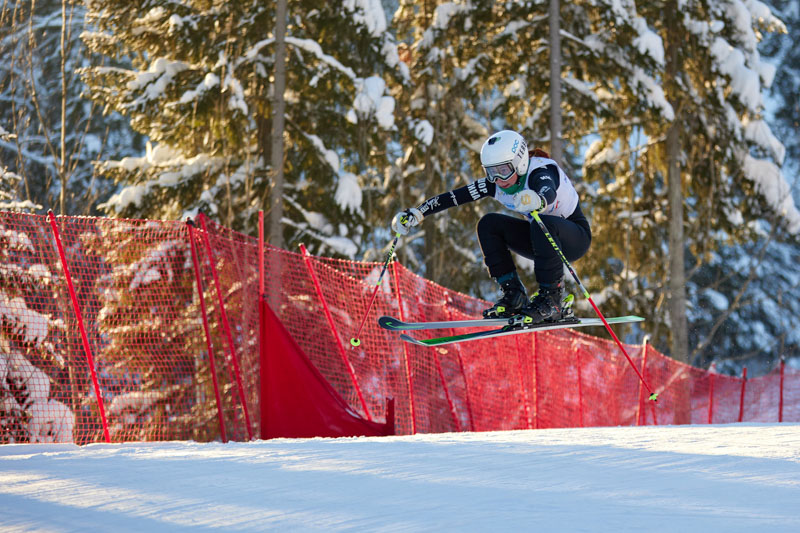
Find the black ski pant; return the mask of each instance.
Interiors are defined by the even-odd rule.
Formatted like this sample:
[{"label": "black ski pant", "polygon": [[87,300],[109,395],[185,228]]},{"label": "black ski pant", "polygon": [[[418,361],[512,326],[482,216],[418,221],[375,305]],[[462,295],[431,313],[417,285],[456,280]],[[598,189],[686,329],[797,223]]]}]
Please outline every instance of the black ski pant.
[{"label": "black ski pant", "polygon": [[[555,283],[563,278],[563,262],[535,220],[528,221],[517,217],[496,213],[490,213],[481,218],[477,226],[477,232],[485,263],[491,276],[495,278],[516,270],[511,251],[534,261],[534,272],[538,283]],[[558,216],[540,215],[541,220],[568,261],[573,262],[587,253],[591,242],[591,230],[588,222],[578,206],[573,214],[567,219]]]}]

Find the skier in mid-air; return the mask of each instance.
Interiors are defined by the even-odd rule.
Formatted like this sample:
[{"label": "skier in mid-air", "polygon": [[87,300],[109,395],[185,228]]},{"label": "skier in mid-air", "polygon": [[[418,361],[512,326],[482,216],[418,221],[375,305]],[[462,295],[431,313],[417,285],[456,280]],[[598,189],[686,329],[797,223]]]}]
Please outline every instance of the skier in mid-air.
[{"label": "skier in mid-air", "polygon": [[[397,234],[406,235],[426,217],[452,207],[491,196],[509,209],[525,215],[526,219],[498,213],[489,213],[481,218],[477,226],[478,238],[490,276],[499,284],[503,296],[482,314],[486,318],[503,318],[522,314],[531,318],[530,323],[554,322],[572,317],[571,300],[565,303],[563,291],[563,263],[557,252],[531,215],[533,211],[540,213],[540,218],[568,261],[575,261],[587,253],[591,242],[591,231],[589,223],[581,209],[578,195],[568,176],[546,152],[536,149],[530,156],[525,139],[518,132],[504,130],[490,136],[481,147],[480,159],[487,175],[466,186],[431,197],[418,206],[397,213],[390,224]],[[538,290],[529,301],[512,258],[511,251],[534,261],[534,269]]]}]

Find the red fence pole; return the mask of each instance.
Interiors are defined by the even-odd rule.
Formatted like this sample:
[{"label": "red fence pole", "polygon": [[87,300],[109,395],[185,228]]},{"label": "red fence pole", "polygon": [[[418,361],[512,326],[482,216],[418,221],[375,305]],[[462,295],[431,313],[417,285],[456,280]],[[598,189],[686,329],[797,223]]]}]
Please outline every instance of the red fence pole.
[{"label": "red fence pole", "polygon": [[785,361],[783,357],[781,357],[780,366],[780,374],[779,397],[779,409],[778,422],[781,423],[783,416],[784,394],[784,387]]},{"label": "red fence pole", "polygon": [[187,222],[192,258],[194,268],[200,306],[201,310],[202,322],[205,334],[212,380],[217,407],[218,419],[222,442],[226,444],[227,438],[225,424],[222,409],[222,402],[220,393],[215,365],[215,360],[208,323],[199,263],[196,250],[194,228],[194,223],[190,218]]},{"label": "red fence pole", "polygon": [[653,419],[653,425],[658,425],[657,414],[655,407],[653,404],[650,404],[651,411]]},{"label": "red fence pole", "polygon": [[520,339],[518,335],[515,340],[517,348],[518,363],[519,371],[519,384],[522,394],[526,420],[526,429],[532,429],[531,409],[525,384],[525,366],[523,362],[523,358],[522,351],[520,347]]},{"label": "red fence pole", "polygon": [[[646,409],[645,407],[643,383],[640,379],[639,386],[639,403],[637,407],[637,426],[642,425],[642,419],[646,423]],[[641,372],[644,377],[646,370],[647,352],[647,346],[649,338],[649,335],[645,335],[642,344],[642,361]]]},{"label": "red fence pole", "polygon": [[357,380],[354,368],[347,357],[343,344],[342,344],[326,301],[322,292],[320,284],[317,278],[310,261],[310,257],[304,244],[300,244],[300,248],[303,255],[303,258],[315,288],[316,293],[322,304],[327,321],[337,345],[341,357],[347,369],[361,405],[369,421],[373,421]]},{"label": "red fence pole", "polygon": [[[456,351],[456,355],[461,373],[464,381],[465,399],[470,426],[470,431],[475,431],[474,419],[471,402],[469,386],[461,352],[461,347],[457,345],[453,345]],[[448,307],[446,308],[448,320],[453,320],[452,310]],[[455,335],[455,329],[450,329],[451,334]]]},{"label": "red fence pole", "polygon": [[537,361],[538,344],[537,340],[539,333],[533,333],[531,337],[533,356],[533,405],[534,429],[539,429],[539,413],[538,390],[538,359]]},{"label": "red fence pole", "polygon": [[743,418],[743,413],[745,392],[747,379],[747,368],[743,366],[742,384],[740,396],[740,406],[739,413],[738,422],[742,422]]},{"label": "red fence pole", "polygon": [[[657,426],[658,424],[656,407],[655,402],[651,403],[648,401],[652,416],[653,420],[653,425]],[[647,378],[647,368],[645,363],[646,361],[647,351],[645,351],[645,355],[643,361],[641,374],[644,380],[648,379]],[[645,338],[645,342],[649,338],[649,334]],[[646,412],[645,414],[645,420],[646,418]]]},{"label": "red fence pole", "polygon": [[264,250],[264,242],[265,238],[264,233],[264,214],[263,210],[259,210],[259,229],[258,227],[259,234],[258,255],[259,277],[259,298],[263,297],[265,286],[265,273]]},{"label": "red fence pole", "polygon": [[470,423],[470,431],[475,431],[475,427],[469,387],[464,366],[463,360],[460,351],[457,347],[458,351],[457,356],[459,364],[460,369],[464,380],[466,404]]},{"label": "red fence pole", "polygon": [[199,216],[204,235],[203,236],[207,251],[218,298],[223,327],[228,341],[230,353],[234,368],[236,381],[243,410],[248,438],[248,440],[252,440],[252,429],[239,367],[232,335],[225,307],[221,288],[215,264],[214,254],[210,244],[209,234],[205,222],[205,215],[201,213]]},{"label": "red fence pole", "polygon": [[456,433],[461,431],[460,425],[454,403],[450,395],[446,380],[444,376],[438,355],[436,350],[433,351],[435,365],[446,397],[453,420]]},{"label": "red fence pole", "polygon": [[106,415],[104,408],[104,404],[95,368],[91,349],[78,302],[67,263],[54,214],[51,209],[48,213],[48,217],[56,243],[57,249],[66,280],[71,300],[73,311],[76,317],[80,333],[86,359],[89,367],[102,425],[105,442],[109,443],[111,442]]},{"label": "red fence pole", "polygon": [[713,405],[715,377],[713,372],[709,372],[709,386],[708,409],[708,424],[713,424]]},{"label": "red fence pole", "polygon": [[263,337],[264,333],[264,322],[265,276],[265,254],[264,245],[265,241],[264,228],[264,212],[260,209],[258,220],[258,257],[259,279],[258,308],[258,343],[260,390],[259,389],[260,433],[261,439],[266,440],[268,437],[268,410],[267,406],[268,400],[268,393],[266,385],[268,377],[267,369],[268,367],[267,360],[266,343]]},{"label": "red fence pole", "polygon": [[[403,342],[404,361],[406,370],[407,382],[412,428],[412,434],[416,434],[416,415],[413,382],[411,371],[410,356],[408,349],[408,343]],[[392,264],[393,275],[395,282],[395,288],[397,292],[397,298],[399,310],[399,317],[401,321],[405,321],[404,308],[401,293],[397,265],[397,261]]]},{"label": "red fence pole", "polygon": [[579,427],[584,427],[584,422],[582,384],[582,361],[577,345],[578,341],[573,339],[573,344],[576,360],[577,371],[578,389],[578,396],[579,418]]}]

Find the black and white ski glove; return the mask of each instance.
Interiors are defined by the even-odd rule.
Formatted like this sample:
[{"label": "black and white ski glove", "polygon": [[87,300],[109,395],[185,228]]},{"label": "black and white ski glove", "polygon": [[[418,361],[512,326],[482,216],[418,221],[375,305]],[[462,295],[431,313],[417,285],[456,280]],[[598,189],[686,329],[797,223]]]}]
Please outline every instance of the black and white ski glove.
[{"label": "black and white ski glove", "polygon": [[421,211],[416,208],[410,208],[395,215],[391,223],[391,226],[394,232],[403,235],[407,235],[410,231],[412,227],[421,223],[424,217]]},{"label": "black and white ski glove", "polygon": [[544,210],[547,206],[546,200],[540,195],[534,191],[529,189],[526,189],[514,195],[514,207],[515,211],[526,214],[529,214],[534,211],[538,212]]}]

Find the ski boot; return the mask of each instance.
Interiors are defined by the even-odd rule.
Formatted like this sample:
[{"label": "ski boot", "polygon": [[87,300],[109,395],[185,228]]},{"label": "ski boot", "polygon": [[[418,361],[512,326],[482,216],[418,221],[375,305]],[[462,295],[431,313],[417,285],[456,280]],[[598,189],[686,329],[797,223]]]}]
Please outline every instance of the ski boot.
[{"label": "ski boot", "polygon": [[524,326],[530,326],[545,323],[571,321],[575,320],[572,308],[574,301],[574,296],[570,294],[563,296],[563,279],[551,284],[540,283],[539,290],[531,297],[530,302],[520,310],[521,315],[515,317],[513,325]]},{"label": "ski boot", "polygon": [[490,308],[483,311],[484,318],[509,318],[520,313],[522,308],[527,304],[527,293],[516,271],[494,278],[499,285],[503,294],[499,301]]}]

